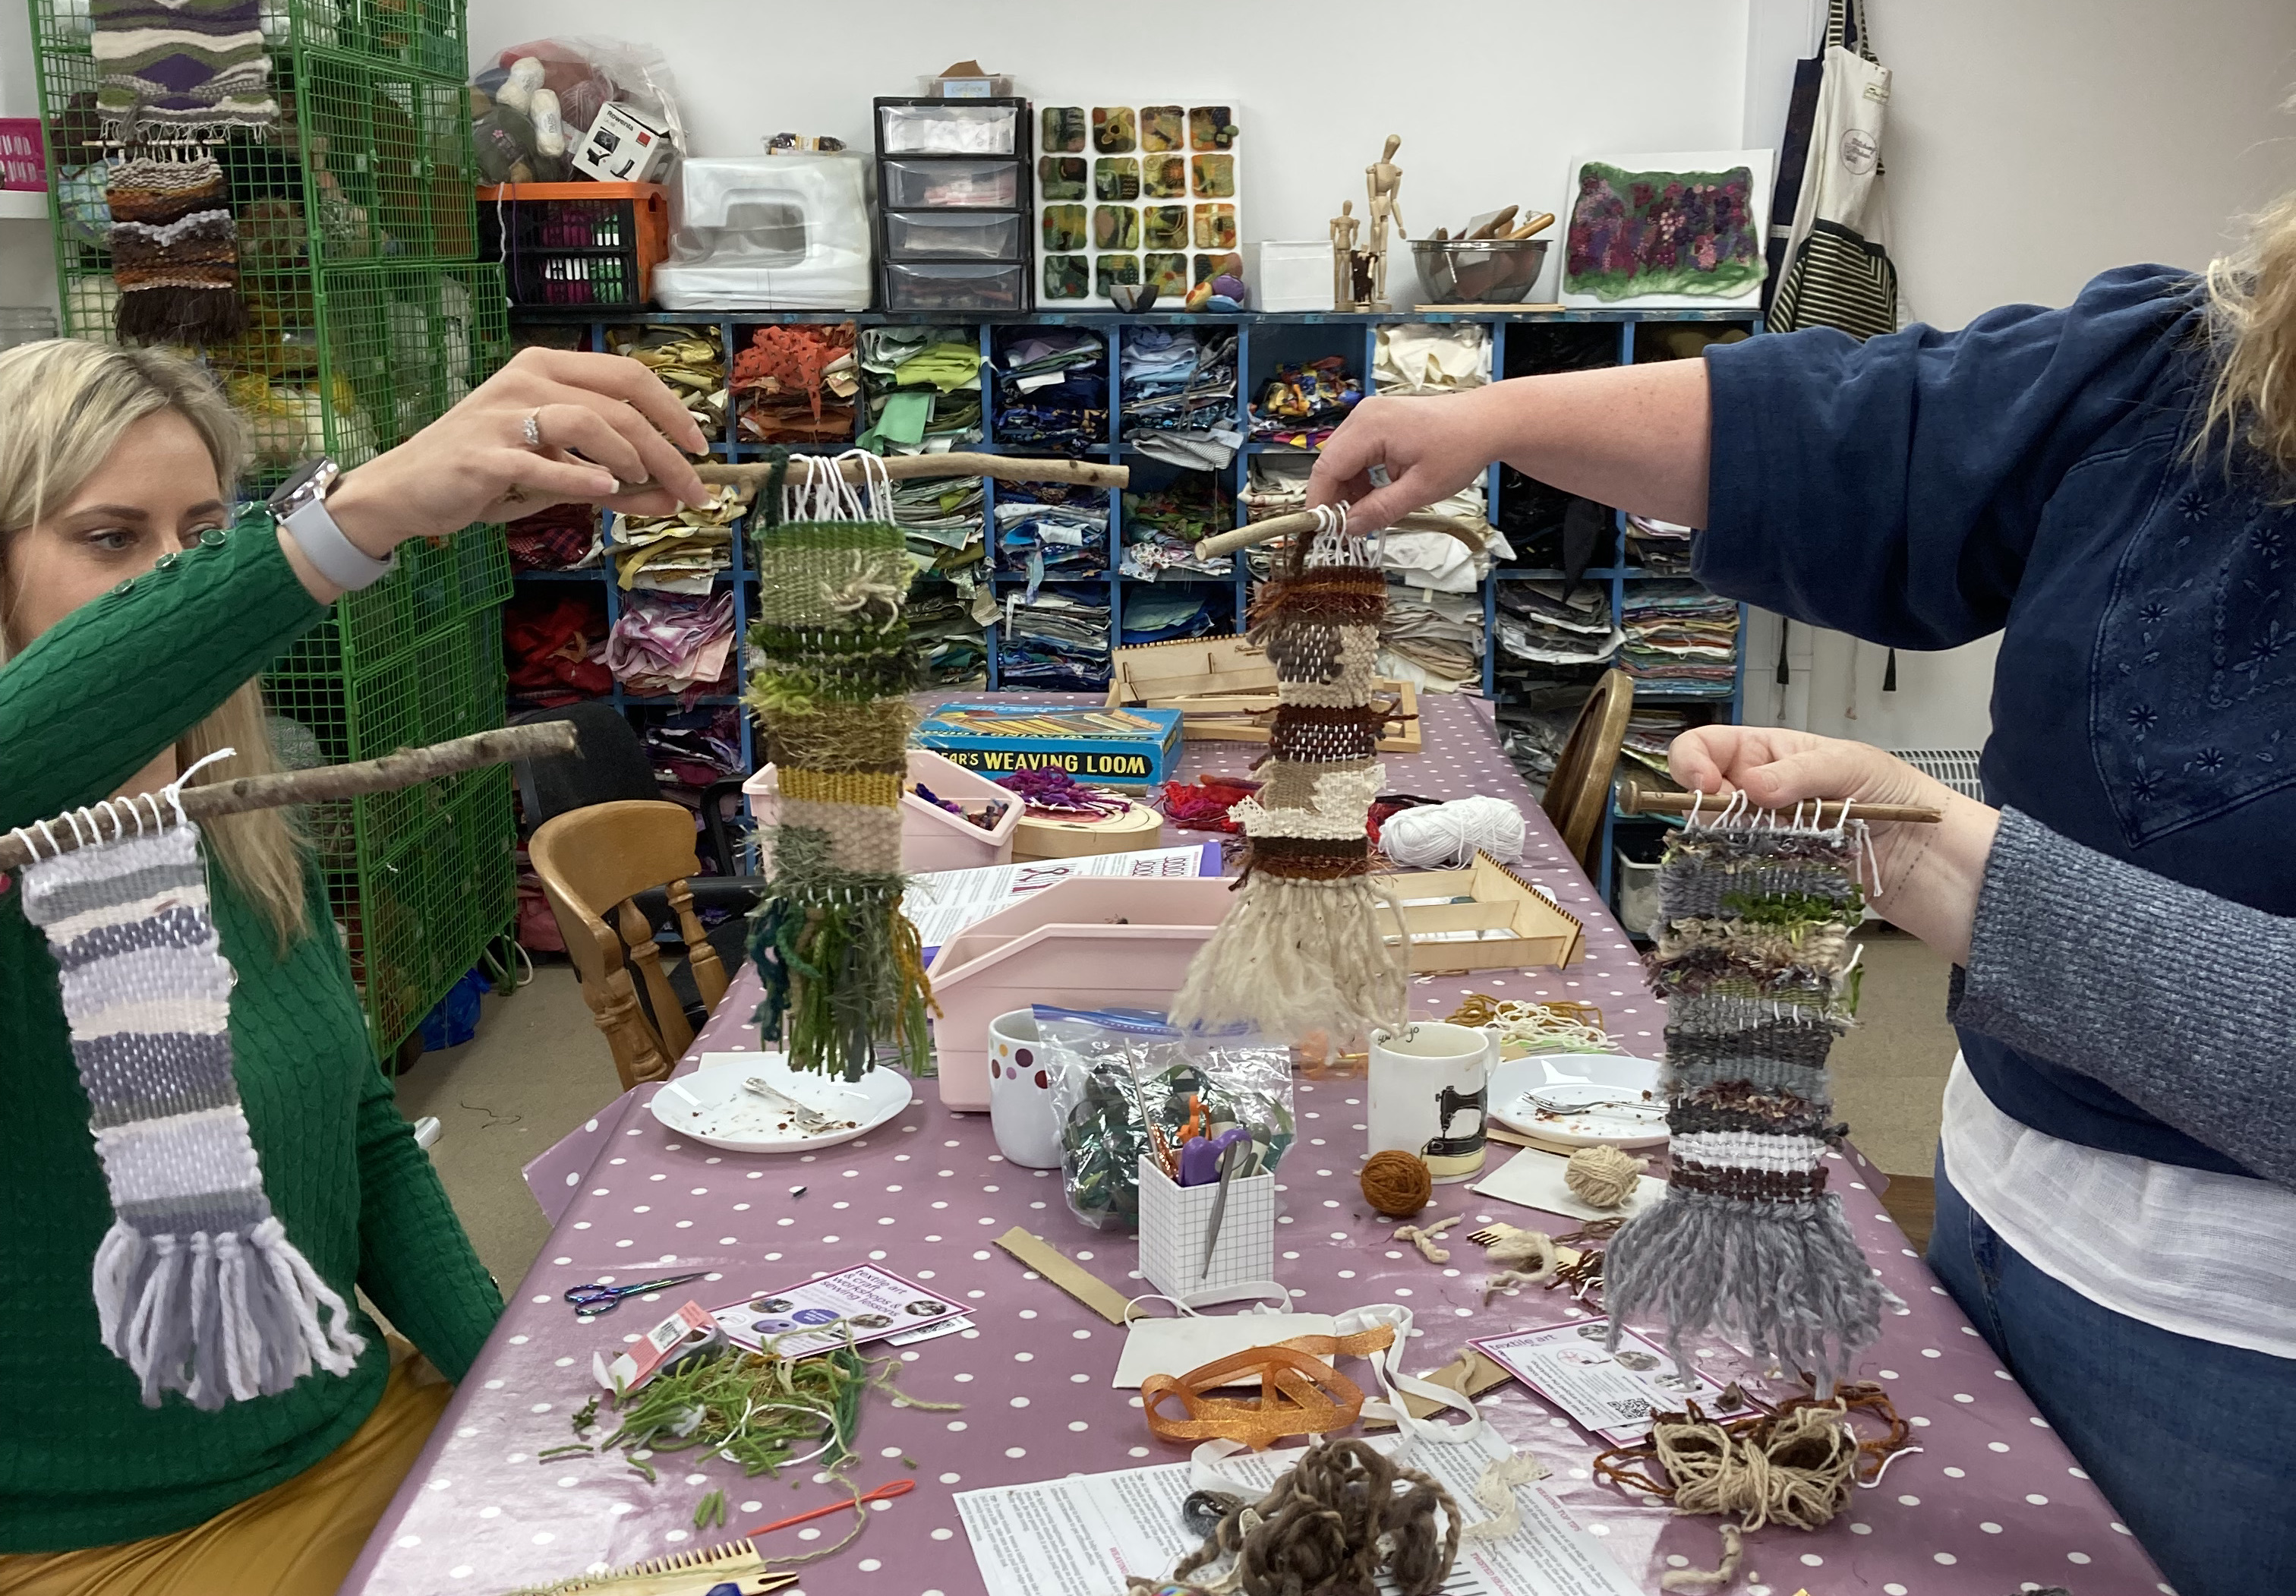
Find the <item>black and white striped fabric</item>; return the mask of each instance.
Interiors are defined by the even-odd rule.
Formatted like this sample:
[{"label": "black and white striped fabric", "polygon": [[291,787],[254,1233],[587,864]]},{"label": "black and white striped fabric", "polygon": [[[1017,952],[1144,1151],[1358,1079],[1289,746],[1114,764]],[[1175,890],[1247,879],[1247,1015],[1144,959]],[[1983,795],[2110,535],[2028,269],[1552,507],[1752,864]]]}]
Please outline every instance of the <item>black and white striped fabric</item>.
[{"label": "black and white striped fabric", "polygon": [[1834,327],[1861,340],[1896,331],[1898,323],[1898,278],[1886,250],[1839,223],[1818,217],[1799,246],[1775,296],[1769,320],[1774,331],[1785,331],[1815,326]]}]

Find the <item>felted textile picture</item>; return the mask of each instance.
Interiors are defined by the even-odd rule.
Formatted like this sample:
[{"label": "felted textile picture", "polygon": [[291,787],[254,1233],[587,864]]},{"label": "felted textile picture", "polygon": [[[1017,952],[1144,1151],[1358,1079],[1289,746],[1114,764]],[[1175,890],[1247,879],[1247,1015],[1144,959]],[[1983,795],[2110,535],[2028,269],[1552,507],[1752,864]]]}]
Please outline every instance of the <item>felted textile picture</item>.
[{"label": "felted textile picture", "polygon": [[1753,172],[1747,165],[1719,171],[1627,171],[1599,161],[1581,165],[1565,245],[1564,287],[1608,300],[1655,293],[1731,298],[1759,285],[1765,268],[1756,217]]},{"label": "felted textile picture", "polygon": [[1086,195],[1086,166],[1083,158],[1046,155],[1038,159],[1040,199],[1049,201],[1083,201]]},{"label": "felted textile picture", "polygon": [[1187,191],[1187,162],[1184,156],[1166,155],[1147,158],[1143,163],[1142,192],[1149,199],[1172,199],[1184,197]]},{"label": "felted textile picture", "polygon": [[1152,154],[1181,150],[1185,144],[1185,109],[1180,105],[1144,106],[1140,112],[1141,149]]}]

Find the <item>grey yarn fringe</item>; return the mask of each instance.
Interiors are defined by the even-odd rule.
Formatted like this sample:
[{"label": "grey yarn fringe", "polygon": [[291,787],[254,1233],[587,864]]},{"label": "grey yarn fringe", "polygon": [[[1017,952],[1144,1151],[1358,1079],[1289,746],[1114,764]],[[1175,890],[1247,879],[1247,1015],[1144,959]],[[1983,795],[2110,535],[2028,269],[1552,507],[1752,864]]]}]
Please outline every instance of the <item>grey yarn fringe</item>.
[{"label": "grey yarn fringe", "polygon": [[[1398,900],[1368,877],[1316,881],[1254,873],[1238,889],[1236,901],[1194,960],[1171,1009],[1172,1023],[1184,1028],[1221,1028],[1247,1021],[1271,1036],[1292,1039],[1322,1030],[1335,1043],[1405,1023],[1407,1013],[1407,936]],[[1400,949],[1388,941],[1390,930],[1406,939]]]}]

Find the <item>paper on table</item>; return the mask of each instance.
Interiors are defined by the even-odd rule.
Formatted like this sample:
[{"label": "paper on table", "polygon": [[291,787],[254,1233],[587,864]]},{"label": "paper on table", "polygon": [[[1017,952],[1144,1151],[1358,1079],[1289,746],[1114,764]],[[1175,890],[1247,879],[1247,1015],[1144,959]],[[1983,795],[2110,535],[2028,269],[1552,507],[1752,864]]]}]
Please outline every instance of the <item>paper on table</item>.
[{"label": "paper on table", "polygon": [[1212,842],[1175,847],[1052,859],[1024,863],[922,873],[912,878],[904,895],[903,913],[916,927],[927,958],[961,930],[1057,882],[1077,877],[1118,877],[1184,879],[1218,875],[1221,866],[1219,844]]},{"label": "paper on table", "polygon": [[1696,1370],[1681,1371],[1661,1348],[1630,1330],[1624,1332],[1616,1355],[1603,1349],[1610,1321],[1601,1318],[1478,1339],[1470,1343],[1543,1397],[1562,1407],[1576,1423],[1614,1445],[1626,1444],[1650,1433],[1653,1412],[1679,1412],[1688,1398],[1710,1415],[1724,1417],[1745,1411],[1745,1404],[1726,1402],[1722,1387]]},{"label": "paper on table", "polygon": [[[1158,1581],[1196,1543],[1181,1524],[1180,1505],[1193,1487],[1191,1463],[1176,1463],[956,1494],[955,1498],[989,1596],[1120,1596],[1130,1575]],[[1512,1536],[1464,1545],[1443,1596],[1641,1596],[1600,1540],[1580,1528],[1543,1486],[1517,1486],[1521,1525]],[[1472,1440],[1414,1444],[1407,1461],[1437,1477],[1460,1503],[1469,1524],[1489,1516],[1473,1498],[1473,1487],[1488,1463],[1509,1455],[1506,1443],[1485,1428]],[[1261,1495],[1304,1448],[1226,1458],[1215,1467],[1248,1496]],[[1396,1437],[1373,1437],[1370,1444],[1392,1453]]]},{"label": "paper on table", "polygon": [[768,1337],[776,1338],[776,1350],[785,1356],[799,1357],[832,1349],[848,1340],[862,1343],[929,1326],[931,1322],[967,1313],[964,1305],[875,1265],[865,1265],[828,1274],[793,1287],[752,1293],[711,1311],[716,1322],[730,1342],[753,1351]]},{"label": "paper on table", "polygon": [[[1185,1314],[1170,1317],[1144,1317],[1133,1320],[1111,1384],[1112,1388],[1138,1389],[1148,1375],[1160,1373],[1177,1377],[1232,1354],[1305,1336],[1334,1336],[1334,1319],[1324,1314],[1245,1313],[1234,1314]],[[1238,1383],[1257,1383],[1258,1374],[1242,1378]]]},{"label": "paper on table", "polygon": [[1636,1191],[1623,1209],[1603,1210],[1587,1204],[1570,1191],[1563,1176],[1567,1158],[1525,1147],[1471,1189],[1477,1192],[1506,1202],[1582,1219],[1603,1219],[1636,1215],[1662,1199],[1667,1183],[1647,1174],[1638,1178]]}]

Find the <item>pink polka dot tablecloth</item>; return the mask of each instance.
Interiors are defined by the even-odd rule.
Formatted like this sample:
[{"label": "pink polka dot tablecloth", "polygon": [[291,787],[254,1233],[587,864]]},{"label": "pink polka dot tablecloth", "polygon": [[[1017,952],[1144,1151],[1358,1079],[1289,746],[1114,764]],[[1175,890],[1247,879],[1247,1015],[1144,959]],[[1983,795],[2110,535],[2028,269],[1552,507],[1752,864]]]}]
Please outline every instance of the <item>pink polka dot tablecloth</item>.
[{"label": "pink polka dot tablecloth", "polygon": [[[811,1156],[750,1158],[680,1141],[644,1110],[652,1087],[625,1095],[527,1171],[556,1228],[346,1584],[347,1593],[493,1592],[673,1553],[725,1538],[691,1527],[694,1505],[712,1488],[726,1492],[732,1532],[841,1499],[835,1487],[805,1467],[773,1480],[692,1453],[659,1453],[652,1486],[615,1458],[536,1459],[572,1439],[569,1416],[593,1395],[592,1355],[617,1351],[687,1293],[624,1307],[585,1327],[561,1298],[571,1285],[685,1268],[710,1272],[691,1292],[708,1305],[872,1260],[970,1304],[975,1328],[902,1352],[901,1384],[918,1399],[964,1404],[950,1412],[867,1401],[852,1477],[865,1489],[914,1477],[914,1492],[881,1504],[850,1547],[804,1570],[813,1596],[969,1596],[982,1587],[951,1496],[959,1490],[1182,1459],[1185,1452],[1149,1436],[1135,1395],[1110,1388],[1121,1332],[991,1245],[1016,1224],[1040,1234],[1119,1289],[1138,1291],[1132,1241],[1085,1228],[1065,1210],[1055,1173],[1019,1169],[998,1158],[987,1115],[946,1112],[927,1081],[912,1108],[866,1138]],[[2149,1596],[2169,1588],[1881,1207],[1881,1177],[1851,1151],[1833,1178],[1868,1256],[1905,1304],[1857,1373],[1885,1383],[1920,1444],[1821,1531],[1767,1528],[1748,1540],[1746,1596],[1993,1596],[2062,1584],[2083,1596]],[[1578,1316],[1563,1294],[1530,1290],[1481,1305],[1480,1249],[1455,1241],[1449,1265],[1427,1264],[1365,1207],[1356,1183],[1365,1149],[1361,1081],[1299,1080],[1300,1139],[1280,1170],[1277,1273],[1304,1310],[1398,1301],[1414,1312],[1414,1371],[1440,1366],[1469,1339]],[[1389,788],[1439,798],[1489,792],[1517,801],[1531,822],[1525,871],[1587,924],[1587,959],[1569,969],[1418,980],[1414,1010],[1439,1018],[1466,992],[1595,1002],[1628,1048],[1656,1052],[1664,1010],[1644,991],[1635,953],[1528,797],[1475,701],[1428,694],[1424,753],[1387,757]],[[1684,1518],[1590,1478],[1595,1444],[1546,1403],[1511,1385],[1480,1399],[1490,1423],[1554,1469],[1566,1509],[1602,1536],[1633,1580],[1654,1593],[1667,1568],[1716,1560],[1716,1519]],[[755,977],[746,970],[691,1053],[754,1047]],[[1571,1224],[1448,1187],[1439,1211],[1567,1230]],[[762,1549],[789,1555],[834,1543],[849,1522],[840,1515],[773,1534]],[[1258,749],[1250,744],[1190,743],[1185,770],[1242,769]],[[1759,1372],[1725,1346],[1696,1342],[1699,1365],[1725,1379]]]}]

